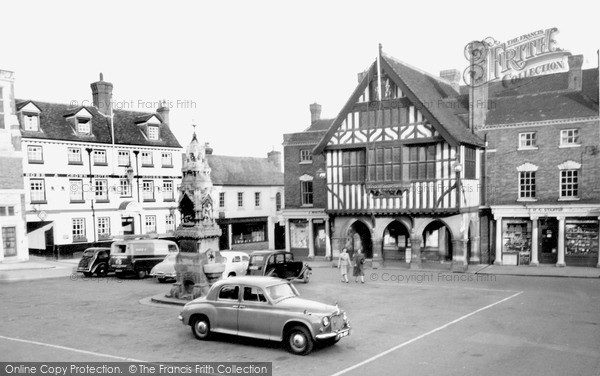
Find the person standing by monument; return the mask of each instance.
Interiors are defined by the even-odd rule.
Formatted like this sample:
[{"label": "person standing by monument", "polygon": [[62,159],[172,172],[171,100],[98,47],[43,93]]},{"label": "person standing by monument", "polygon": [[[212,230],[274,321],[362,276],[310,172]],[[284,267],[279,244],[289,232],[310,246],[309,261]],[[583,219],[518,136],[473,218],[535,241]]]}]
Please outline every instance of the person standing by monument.
[{"label": "person standing by monument", "polygon": [[362,284],[363,283],[364,285],[364,265],[365,259],[364,255],[362,251],[362,247],[359,247],[357,251],[355,253],[353,257],[353,265],[354,263],[353,275],[355,278],[355,283],[359,283],[358,282],[359,276]]},{"label": "person standing by monument", "polygon": [[349,254],[347,253],[347,249],[344,247],[341,251],[340,255],[338,259],[338,267],[340,270],[341,278],[341,282],[344,283],[348,283],[349,281],[347,276],[348,270],[348,266],[350,266],[351,262]]}]

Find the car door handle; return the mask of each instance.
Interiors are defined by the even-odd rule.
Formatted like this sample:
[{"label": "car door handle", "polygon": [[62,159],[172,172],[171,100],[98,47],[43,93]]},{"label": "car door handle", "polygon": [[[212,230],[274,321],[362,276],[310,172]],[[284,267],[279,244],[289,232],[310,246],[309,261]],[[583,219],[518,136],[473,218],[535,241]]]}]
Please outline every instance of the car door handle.
[{"label": "car door handle", "polygon": [[243,309],[247,307],[243,305],[239,305],[238,307],[239,309]]}]

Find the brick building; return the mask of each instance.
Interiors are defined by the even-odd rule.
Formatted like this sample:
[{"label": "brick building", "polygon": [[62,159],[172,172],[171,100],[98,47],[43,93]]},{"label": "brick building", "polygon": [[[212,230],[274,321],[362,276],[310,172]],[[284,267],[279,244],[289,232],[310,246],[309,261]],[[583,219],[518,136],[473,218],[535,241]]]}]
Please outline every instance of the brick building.
[{"label": "brick building", "polygon": [[325,176],[325,160],[323,155],[313,155],[312,150],[325,135],[334,119],[320,119],[321,105],[314,103],[310,105],[311,119],[310,126],[301,132],[284,135],[285,207],[282,214],[285,221],[286,237],[286,250],[291,251],[299,258],[313,258],[322,259],[331,258],[331,240],[329,215],[326,213],[327,203]]},{"label": "brick building", "polygon": [[26,261],[29,257],[27,243],[25,215],[25,192],[22,178],[23,174],[23,154],[20,141],[21,137],[16,112],[16,106],[14,96],[14,72],[0,70],[0,231],[0,262],[9,261]]},{"label": "brick building", "polygon": [[508,85],[504,82],[494,82],[474,91],[476,99],[488,97],[489,105],[475,125],[476,133],[487,141],[485,169],[486,202],[491,210],[492,262],[503,265],[550,263],[560,266],[569,265],[600,266],[598,237],[600,209],[600,126],[598,114],[598,68],[582,70],[583,56],[568,56],[568,72],[564,72],[522,79]]},{"label": "brick building", "polygon": [[177,225],[175,192],[181,181],[182,148],[170,129],[168,107],[162,101],[155,113],[112,110],[112,84],[104,81],[100,74],[100,80],[91,84],[93,105],[75,107],[65,104],[50,103],[33,100],[16,100],[16,110],[20,125],[22,150],[27,153],[22,165],[25,185],[28,191],[25,200],[29,247],[32,251],[42,253],[59,252],[63,254],[86,248],[93,244],[109,243],[116,236],[139,234],[169,234]]}]

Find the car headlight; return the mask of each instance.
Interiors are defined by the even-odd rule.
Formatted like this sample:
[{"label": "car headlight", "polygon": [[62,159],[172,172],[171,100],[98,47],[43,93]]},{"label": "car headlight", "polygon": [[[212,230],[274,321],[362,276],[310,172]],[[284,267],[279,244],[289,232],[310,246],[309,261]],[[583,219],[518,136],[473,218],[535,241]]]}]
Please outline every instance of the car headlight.
[{"label": "car headlight", "polygon": [[322,318],[322,324],[324,327],[328,327],[330,323],[329,317],[326,316]]},{"label": "car headlight", "polygon": [[347,315],[345,311],[344,311],[342,315],[342,317],[344,321],[348,321]]}]

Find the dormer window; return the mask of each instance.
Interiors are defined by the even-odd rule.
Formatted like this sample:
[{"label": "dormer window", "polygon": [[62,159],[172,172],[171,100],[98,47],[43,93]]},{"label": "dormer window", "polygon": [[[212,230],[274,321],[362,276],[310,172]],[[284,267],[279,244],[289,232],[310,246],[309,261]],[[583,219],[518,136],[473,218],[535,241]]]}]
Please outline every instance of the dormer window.
[{"label": "dormer window", "polygon": [[26,131],[35,131],[35,132],[39,131],[39,114],[25,113],[23,115],[23,129]]},{"label": "dormer window", "polygon": [[149,140],[155,140],[153,141],[159,140],[159,128],[158,126],[148,125],[148,136]]},{"label": "dormer window", "polygon": [[77,133],[81,134],[88,135],[91,133],[91,119],[79,118],[77,118]]}]

